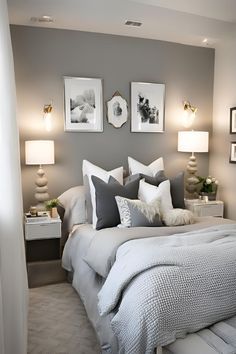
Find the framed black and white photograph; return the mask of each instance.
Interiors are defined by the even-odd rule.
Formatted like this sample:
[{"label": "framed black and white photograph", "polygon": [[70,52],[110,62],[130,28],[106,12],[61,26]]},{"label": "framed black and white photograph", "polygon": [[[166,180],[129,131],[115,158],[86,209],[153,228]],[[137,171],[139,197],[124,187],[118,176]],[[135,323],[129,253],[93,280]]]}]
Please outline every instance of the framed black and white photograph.
[{"label": "framed black and white photograph", "polygon": [[232,163],[236,163],[236,142],[231,142],[230,157],[229,162]]},{"label": "framed black and white photograph", "polygon": [[230,109],[230,134],[236,134],[236,107],[234,107]]},{"label": "framed black and white photograph", "polygon": [[165,86],[164,84],[149,83],[135,82],[131,82],[131,132],[164,132],[164,108]]},{"label": "framed black and white photograph", "polygon": [[103,109],[102,86],[102,80],[100,79],[87,78],[73,77],[64,77],[65,101],[65,131],[84,132],[103,132]]},{"label": "framed black and white photograph", "polygon": [[107,108],[107,116],[108,122],[114,126],[116,128],[120,128],[123,124],[127,122],[128,116],[128,105],[126,100],[122,97],[118,91],[116,91],[112,97],[111,99],[106,102]]}]

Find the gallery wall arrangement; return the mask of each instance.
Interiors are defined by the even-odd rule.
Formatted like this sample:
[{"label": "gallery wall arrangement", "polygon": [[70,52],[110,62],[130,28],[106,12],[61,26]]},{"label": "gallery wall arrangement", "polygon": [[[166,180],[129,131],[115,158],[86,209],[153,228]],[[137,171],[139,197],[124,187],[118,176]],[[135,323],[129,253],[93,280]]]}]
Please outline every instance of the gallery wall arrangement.
[{"label": "gallery wall arrangement", "polygon": [[[65,131],[74,132],[103,132],[103,98],[102,79],[75,77],[64,77],[65,101]],[[164,105],[165,85],[156,83],[131,82],[131,132],[136,132],[155,133],[164,132]],[[117,90],[113,95],[111,99],[106,102],[107,108],[107,116],[108,122],[116,128],[120,128],[128,119],[128,103]]]}]

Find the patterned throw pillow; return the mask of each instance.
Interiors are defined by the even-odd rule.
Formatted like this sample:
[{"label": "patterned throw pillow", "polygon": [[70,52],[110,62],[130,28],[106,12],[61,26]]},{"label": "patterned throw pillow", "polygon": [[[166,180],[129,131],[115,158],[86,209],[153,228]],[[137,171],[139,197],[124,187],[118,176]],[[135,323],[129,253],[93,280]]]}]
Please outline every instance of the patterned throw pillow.
[{"label": "patterned throw pillow", "polygon": [[121,224],[124,227],[152,226],[163,226],[160,216],[160,203],[158,199],[153,201],[148,204],[143,202],[139,200],[132,200],[118,196],[115,197],[117,203],[118,209],[120,214]]}]

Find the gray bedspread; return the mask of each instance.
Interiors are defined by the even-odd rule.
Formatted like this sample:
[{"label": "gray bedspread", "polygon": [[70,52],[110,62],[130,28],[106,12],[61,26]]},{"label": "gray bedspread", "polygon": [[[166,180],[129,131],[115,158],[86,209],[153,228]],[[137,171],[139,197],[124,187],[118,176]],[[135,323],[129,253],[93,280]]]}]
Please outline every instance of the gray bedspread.
[{"label": "gray bedspread", "polygon": [[167,227],[143,227],[123,228],[121,229],[117,227],[104,229],[98,231],[91,228],[91,225],[83,225],[83,233],[87,233],[90,239],[90,243],[85,255],[84,259],[91,268],[98,274],[105,278],[106,278],[111,268],[115,261],[117,250],[122,244],[130,240],[162,236],[167,236],[179,233],[183,233],[191,231],[198,230],[215,225],[231,223],[233,222],[227,219],[208,217],[196,218],[196,222],[194,224],[181,226]]},{"label": "gray bedspread", "polygon": [[120,246],[116,254],[116,260],[99,294],[99,308],[101,316],[117,311],[111,322],[112,327],[119,341],[119,354],[152,353],[157,345],[164,346],[189,333],[195,332],[232,315],[236,314],[236,224],[216,226],[183,234],[130,241]]}]

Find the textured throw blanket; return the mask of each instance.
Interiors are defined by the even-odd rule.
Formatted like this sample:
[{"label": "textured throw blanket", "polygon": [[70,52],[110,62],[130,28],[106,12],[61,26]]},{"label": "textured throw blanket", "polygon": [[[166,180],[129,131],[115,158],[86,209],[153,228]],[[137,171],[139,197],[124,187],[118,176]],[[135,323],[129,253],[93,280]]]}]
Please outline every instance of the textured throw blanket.
[{"label": "textured throw blanket", "polygon": [[112,321],[112,327],[119,341],[119,354],[151,354],[156,346],[164,346],[173,342],[178,338],[184,337],[188,332],[195,332],[232,315],[236,314],[236,224],[230,224],[211,227],[203,230],[191,232],[179,235],[129,241],[118,248],[116,261],[111,270],[104,285],[99,294],[99,309],[101,316],[115,311]]}]

